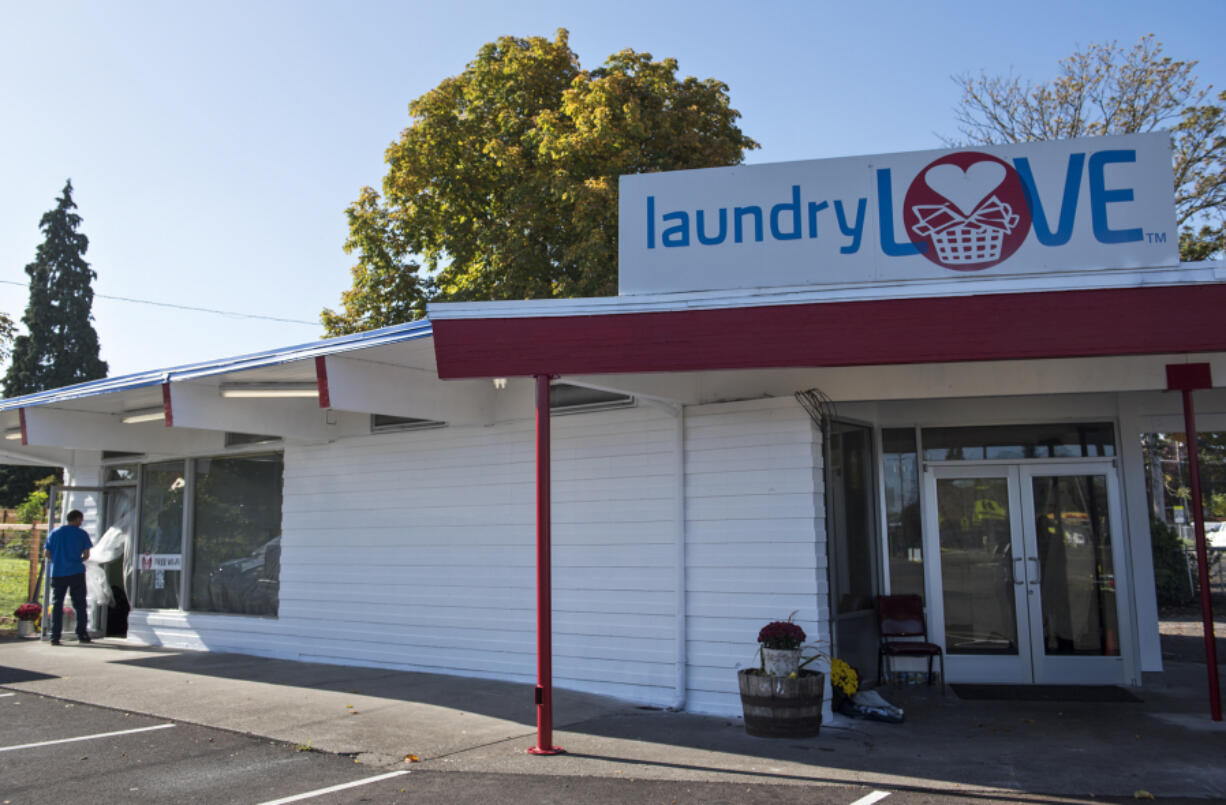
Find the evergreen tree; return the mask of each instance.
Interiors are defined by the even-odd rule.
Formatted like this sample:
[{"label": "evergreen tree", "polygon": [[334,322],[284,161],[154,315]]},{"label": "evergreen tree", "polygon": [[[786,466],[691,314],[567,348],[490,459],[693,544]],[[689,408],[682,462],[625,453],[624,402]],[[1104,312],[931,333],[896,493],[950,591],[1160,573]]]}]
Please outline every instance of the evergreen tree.
[{"label": "evergreen tree", "polygon": [[[57,206],[43,215],[39,224],[45,239],[38,247],[34,261],[24,268],[29,280],[29,299],[23,319],[26,332],[15,339],[11,363],[4,379],[4,396],[13,397],[105,377],[108,365],[99,358],[99,340],[92,324],[93,281],[97,276],[84,259],[89,239],[77,230],[82,222],[72,198],[72,185],[69,179],[57,201]],[[34,489],[34,481],[46,475],[46,468],[0,467],[0,506],[17,506]]]}]

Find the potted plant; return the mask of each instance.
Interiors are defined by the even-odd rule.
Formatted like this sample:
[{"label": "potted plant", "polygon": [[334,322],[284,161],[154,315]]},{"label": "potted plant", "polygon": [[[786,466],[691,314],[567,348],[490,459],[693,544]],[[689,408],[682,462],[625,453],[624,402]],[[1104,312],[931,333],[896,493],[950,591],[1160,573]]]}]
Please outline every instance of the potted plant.
[{"label": "potted plant", "polygon": [[830,672],[832,695],[832,708],[834,712],[854,718],[861,718],[892,723],[901,723],[904,719],[904,712],[901,708],[886,701],[875,690],[861,690],[859,671],[842,659],[835,658],[830,661]]},{"label": "potted plant", "polygon": [[42,612],[42,608],[38,603],[29,602],[21,605],[15,610],[14,615],[18,621],[18,632],[19,636],[30,636],[34,631],[34,624],[38,622],[41,617]]},{"label": "potted plant", "polygon": [[832,707],[834,711],[841,712],[845,702],[859,691],[859,676],[857,671],[844,660],[836,658],[830,662],[830,671],[832,694]]},{"label": "potted plant", "polygon": [[798,671],[800,667],[802,649],[806,636],[804,630],[792,620],[794,613],[785,621],[776,621],[769,623],[761,629],[758,636],[763,670],[768,674],[774,676],[787,676]]},{"label": "potted plant", "polygon": [[760,658],[758,667],[742,669],[737,674],[747,733],[757,737],[798,738],[816,736],[820,731],[825,676],[822,672],[807,670],[806,665],[827,656],[814,646],[805,647],[806,634],[790,617],[785,621],[775,621],[764,626],[758,636]]}]

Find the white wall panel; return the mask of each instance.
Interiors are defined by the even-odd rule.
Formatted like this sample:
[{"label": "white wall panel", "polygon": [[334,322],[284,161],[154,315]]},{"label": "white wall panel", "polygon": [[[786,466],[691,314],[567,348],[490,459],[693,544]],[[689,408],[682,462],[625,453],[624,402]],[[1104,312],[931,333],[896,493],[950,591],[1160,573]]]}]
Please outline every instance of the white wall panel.
[{"label": "white wall panel", "polygon": [[[678,702],[678,680],[685,676],[689,710],[739,715],[735,670],[753,662],[757,629],[798,609],[798,620],[816,637],[824,628],[825,558],[816,431],[800,406],[786,398],[710,405],[686,410],[686,475],[679,476],[677,411],[651,406],[553,418],[553,493],[554,681],[558,685],[664,706]],[[326,662],[536,681],[534,434],[532,423],[522,421],[487,427],[461,427],[374,435],[286,448],[279,618],[265,619],[179,613],[133,613],[132,637],[146,642]],[[686,590],[678,591],[679,483],[687,496]],[[689,674],[678,676],[678,605],[688,608]]]},{"label": "white wall panel", "polygon": [[688,710],[729,715],[741,713],[736,670],[756,663],[757,631],[770,620],[786,619],[792,612],[813,641],[829,632],[821,599],[825,594],[825,544],[821,486],[820,435],[803,409],[790,396],[687,408],[686,421]]},{"label": "white wall panel", "polygon": [[[373,435],[316,445],[286,447],[279,618],[259,619],[175,613],[135,613],[131,635],[146,642],[310,660],[534,681],[536,672],[534,428],[529,421],[487,427],[460,427]],[[554,684],[666,705],[675,695],[676,421],[668,411],[643,407],[553,418]]]}]

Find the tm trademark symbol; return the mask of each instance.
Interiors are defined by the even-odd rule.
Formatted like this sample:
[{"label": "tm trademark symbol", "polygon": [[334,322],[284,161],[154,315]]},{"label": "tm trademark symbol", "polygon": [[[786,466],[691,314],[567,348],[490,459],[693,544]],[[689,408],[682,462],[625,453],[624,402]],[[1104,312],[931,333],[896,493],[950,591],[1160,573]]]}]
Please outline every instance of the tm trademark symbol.
[{"label": "tm trademark symbol", "polygon": [[1165,232],[1146,232],[1146,241],[1152,244],[1158,244],[1165,243],[1167,239],[1167,236]]}]

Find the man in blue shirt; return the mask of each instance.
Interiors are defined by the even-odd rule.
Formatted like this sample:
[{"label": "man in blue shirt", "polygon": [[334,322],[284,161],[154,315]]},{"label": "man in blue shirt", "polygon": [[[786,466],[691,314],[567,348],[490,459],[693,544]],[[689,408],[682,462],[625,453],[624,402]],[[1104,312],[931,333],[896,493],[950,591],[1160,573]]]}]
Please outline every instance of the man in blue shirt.
[{"label": "man in blue shirt", "polygon": [[86,531],[80,527],[84,517],[80,510],[71,510],[67,516],[67,524],[53,530],[48,537],[45,546],[45,556],[50,562],[50,578],[53,594],[52,625],[51,645],[59,645],[62,631],[65,591],[69,592],[76,615],[76,632],[80,643],[91,643],[87,630],[86,587],[84,561],[89,558],[92,543]]}]

